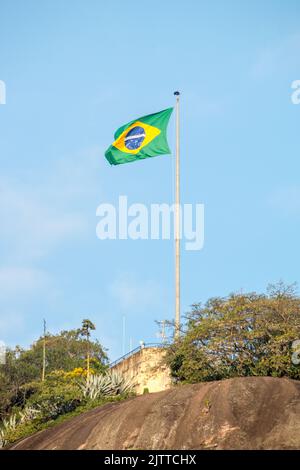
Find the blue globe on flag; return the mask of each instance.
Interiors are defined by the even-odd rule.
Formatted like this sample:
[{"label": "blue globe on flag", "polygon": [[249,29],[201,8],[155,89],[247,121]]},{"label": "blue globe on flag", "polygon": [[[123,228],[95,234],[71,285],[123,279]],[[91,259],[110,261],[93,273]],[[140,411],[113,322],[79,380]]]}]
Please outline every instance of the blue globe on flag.
[{"label": "blue globe on flag", "polygon": [[146,136],[145,129],[140,126],[135,126],[137,127],[132,128],[127,134],[125,138],[125,146],[130,150],[135,150],[139,148],[144,140]]}]

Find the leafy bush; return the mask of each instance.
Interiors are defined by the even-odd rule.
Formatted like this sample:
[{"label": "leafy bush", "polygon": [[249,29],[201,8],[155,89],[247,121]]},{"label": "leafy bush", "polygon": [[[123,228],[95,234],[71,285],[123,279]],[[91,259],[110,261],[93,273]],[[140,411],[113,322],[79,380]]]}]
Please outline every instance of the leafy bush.
[{"label": "leafy bush", "polygon": [[257,375],[264,376],[288,377],[300,380],[300,367],[292,363],[292,342],[300,338],[300,298],[296,295],[293,287],[280,284],[268,287],[267,295],[259,295],[255,293],[243,294],[233,294],[226,298],[212,298],[203,307],[200,303],[193,305],[192,310],[187,316],[187,327],[184,335],[169,348],[167,358],[173,376],[177,381],[194,382],[215,380],[232,377]]},{"label": "leafy bush", "polygon": [[[123,399],[131,390],[131,384],[122,377],[110,372],[106,373],[108,359],[104,349],[97,340],[93,342],[90,337],[90,330],[94,327],[89,320],[84,320],[84,329],[80,329],[62,332],[58,335],[46,334],[46,356],[47,360],[45,381],[41,381],[41,376],[44,338],[40,338],[27,350],[17,347],[7,351],[5,364],[0,364],[0,447],[47,427],[74,414],[82,412],[109,401]],[[98,377],[93,381],[87,382],[87,374],[91,377]],[[79,378],[85,382],[79,384]]]},{"label": "leafy bush", "polygon": [[122,401],[127,397],[122,395],[118,395],[113,397],[102,397],[98,399],[94,400],[83,401],[76,409],[71,412],[58,416],[55,420],[43,421],[41,417],[37,417],[30,421],[24,422],[19,422],[15,428],[10,428],[5,431],[4,440],[5,441],[1,441],[1,428],[0,431],[0,447],[6,445],[10,444],[18,440],[33,434],[44,429],[51,427],[68,419],[79,414],[110,402]]},{"label": "leafy bush", "polygon": [[36,405],[38,410],[41,414],[41,421],[44,422],[51,420],[55,420],[59,416],[70,412],[76,409],[80,404],[80,400],[76,399],[67,399],[61,396],[52,396],[47,399]]},{"label": "leafy bush", "polygon": [[122,375],[113,371],[109,371],[102,375],[90,375],[88,381],[85,377],[79,382],[76,373],[74,377],[67,376],[63,371],[55,371],[48,376],[44,382],[33,382],[27,385],[31,392],[25,406],[21,407],[15,406],[8,418],[2,420],[2,424],[0,424],[0,447],[46,427],[65,417],[90,409],[110,401],[120,400],[126,398],[133,390],[133,382]]},{"label": "leafy bush", "polygon": [[34,409],[39,411],[40,415],[39,419],[43,422],[54,419],[63,414],[71,412],[80,404],[82,399],[79,387],[75,381],[68,380],[63,377],[54,374],[44,382],[38,391],[29,398],[27,405]]},{"label": "leafy bush", "polygon": [[4,447],[9,441],[9,436],[13,435],[15,431],[19,425],[25,424],[35,419],[39,415],[40,411],[31,407],[27,406],[21,411],[18,410],[10,415],[8,419],[3,419],[1,424],[0,431],[0,448]]},{"label": "leafy bush", "polygon": [[[23,407],[28,399],[35,391],[27,384],[32,384],[36,385],[41,378],[43,349],[44,338],[40,338],[28,349],[23,349],[17,346],[13,349],[7,351],[5,364],[0,364],[0,420],[10,414],[13,406]],[[60,375],[68,374],[70,379],[83,375],[87,365],[86,362],[87,342],[82,336],[82,329],[75,329],[77,330],[63,331],[57,335],[46,334],[46,353],[47,361],[46,374],[50,377],[53,373],[56,378]],[[95,373],[101,373],[106,370],[108,359],[104,349],[98,341],[92,341],[89,337],[89,345],[90,365]]]}]

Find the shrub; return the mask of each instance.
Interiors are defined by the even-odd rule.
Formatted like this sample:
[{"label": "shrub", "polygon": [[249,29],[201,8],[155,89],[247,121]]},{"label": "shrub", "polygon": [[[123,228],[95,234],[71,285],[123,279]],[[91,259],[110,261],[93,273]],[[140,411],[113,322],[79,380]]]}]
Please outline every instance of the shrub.
[{"label": "shrub", "polygon": [[295,293],[294,289],[281,283],[270,287],[266,295],[259,295],[255,293],[243,294],[233,294],[226,298],[212,298],[205,305],[195,304],[187,317],[187,327],[184,335],[168,348],[167,361],[171,369],[172,376],[178,381],[193,382],[217,380],[225,378],[241,376],[263,376],[288,377],[300,380],[300,367],[291,362],[293,341],[300,338],[300,299]]},{"label": "shrub", "polygon": [[55,420],[59,416],[70,412],[76,409],[80,403],[80,399],[71,398],[67,399],[62,396],[52,396],[47,399],[45,399],[39,403],[36,404],[37,410],[40,412],[41,416],[40,420],[43,422],[46,422],[50,420]]},{"label": "shrub", "polygon": [[33,394],[27,402],[27,405],[40,412],[40,416],[39,419],[44,422],[48,420],[52,420],[63,414],[73,411],[80,404],[82,399],[79,387],[78,387],[77,383],[63,379],[52,378],[46,380],[43,384],[41,388],[37,393]]}]

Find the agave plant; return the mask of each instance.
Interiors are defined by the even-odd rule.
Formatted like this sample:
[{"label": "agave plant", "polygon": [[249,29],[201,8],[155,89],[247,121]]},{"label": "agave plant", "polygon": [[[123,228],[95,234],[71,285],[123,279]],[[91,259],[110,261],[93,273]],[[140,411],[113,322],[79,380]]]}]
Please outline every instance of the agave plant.
[{"label": "agave plant", "polygon": [[5,433],[4,429],[0,429],[0,449],[4,447],[7,443],[5,435]]},{"label": "agave plant", "polygon": [[15,429],[18,423],[16,414],[12,414],[9,418],[5,419],[3,419],[2,423],[2,427],[0,430],[0,448],[4,447],[7,443],[7,441],[6,436],[8,432]]},{"label": "agave plant", "polygon": [[84,397],[89,399],[94,400],[102,396],[113,396],[125,393],[132,391],[134,387],[134,383],[132,379],[124,376],[120,373],[116,371],[109,371],[102,375],[95,375],[89,376],[85,382],[81,382],[80,385],[81,390]]},{"label": "agave plant", "polygon": [[23,423],[28,422],[32,420],[37,417],[37,415],[41,413],[41,411],[33,407],[27,406],[23,409],[23,410],[19,412],[19,417],[20,423]]},{"label": "agave plant", "polygon": [[2,423],[2,427],[0,429],[0,448],[3,448],[8,442],[6,437],[9,432],[15,430],[18,425],[28,422],[34,419],[40,412],[38,409],[32,407],[26,406],[23,410],[18,413],[11,414],[7,419],[3,419]]},{"label": "agave plant", "polygon": [[110,394],[110,385],[109,380],[106,374],[104,375],[90,375],[85,382],[80,383],[81,390],[84,397],[93,400],[101,396],[105,396]]},{"label": "agave plant", "polygon": [[121,373],[114,370],[112,370],[107,373],[107,375],[109,378],[112,394],[115,395],[126,393],[133,391],[134,387],[134,380],[131,378],[127,376],[121,374]]},{"label": "agave plant", "polygon": [[13,430],[16,428],[17,424],[17,415],[15,414],[11,414],[8,419],[3,419],[2,425],[5,433],[5,431]]}]

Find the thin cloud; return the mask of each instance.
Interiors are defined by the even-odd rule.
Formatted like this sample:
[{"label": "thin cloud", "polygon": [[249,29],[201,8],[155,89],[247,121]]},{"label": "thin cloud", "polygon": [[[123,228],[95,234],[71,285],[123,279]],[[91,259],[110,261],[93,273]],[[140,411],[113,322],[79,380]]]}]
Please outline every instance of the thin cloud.
[{"label": "thin cloud", "polygon": [[289,187],[279,188],[270,194],[267,200],[268,205],[279,213],[285,215],[300,215],[300,186],[291,186]]},{"label": "thin cloud", "polygon": [[32,333],[33,325],[27,321],[25,312],[32,307],[38,295],[49,301],[55,292],[51,277],[44,271],[40,269],[11,266],[0,267],[0,339],[10,343],[10,345],[14,345],[16,335],[25,337],[27,335],[30,339]]},{"label": "thin cloud", "polygon": [[[296,34],[283,39],[281,42],[271,46],[263,48],[259,53],[257,58],[251,69],[251,76],[257,79],[266,78],[271,76],[276,73],[282,74],[283,72],[288,71],[292,68],[298,69],[300,64],[300,34]],[[291,80],[298,78],[299,77],[291,77]]]},{"label": "thin cloud", "polygon": [[140,311],[156,305],[162,298],[164,294],[162,288],[156,281],[150,280],[145,280],[137,279],[132,273],[122,273],[117,276],[108,287],[108,290],[110,294],[117,302],[120,308],[125,311],[129,310],[134,311]]},{"label": "thin cloud", "polygon": [[[14,347],[15,345],[14,341],[15,331],[24,331],[25,323],[25,319],[23,315],[10,309],[4,315],[3,311],[0,316],[0,339],[6,346],[10,346]],[[7,344],[7,341],[11,341],[11,344]],[[6,338],[6,342],[3,342],[4,338]]]},{"label": "thin cloud", "polygon": [[2,183],[0,187],[0,216],[2,223],[0,238],[1,242],[10,247],[10,251],[14,259],[16,254],[23,258],[32,258],[45,255],[53,245],[69,237],[73,237],[84,232],[85,228],[85,221],[83,216],[78,213],[65,210],[61,207],[51,207],[51,205],[43,200],[41,192],[28,189],[21,184],[7,184]]},{"label": "thin cloud", "polygon": [[66,241],[86,236],[89,230],[94,234],[94,227],[89,226],[88,212],[84,209],[84,205],[90,198],[99,199],[99,155],[101,150],[97,147],[84,150],[73,157],[69,156],[62,159],[50,170],[39,177],[37,181],[33,181],[30,185],[21,180],[13,180],[2,175],[0,182],[0,218],[1,222],[0,241],[3,246],[7,247],[6,257],[26,261],[40,257],[47,256],[55,246]]},{"label": "thin cloud", "polygon": [[12,294],[16,297],[23,294],[29,295],[39,290],[47,288],[49,282],[49,278],[47,274],[42,270],[33,268],[13,267],[2,267],[0,270],[0,299],[5,298],[9,298]]},{"label": "thin cloud", "polygon": [[56,249],[69,242],[87,237],[90,232],[94,237],[94,215],[92,210],[90,222],[84,205],[91,205],[90,198],[99,194],[99,171],[96,171],[100,150],[96,148],[83,150],[76,155],[62,158],[50,169],[43,171],[43,173],[23,174],[17,179],[15,174],[13,179],[3,172],[0,179],[0,236],[1,254],[0,277],[0,339],[15,342],[13,338],[20,335],[30,341],[33,334],[32,325],[26,322],[26,316],[36,309],[43,309],[44,304],[55,304],[62,293],[58,286],[58,280],[52,278],[49,271],[39,268],[37,264],[53,255]]}]

